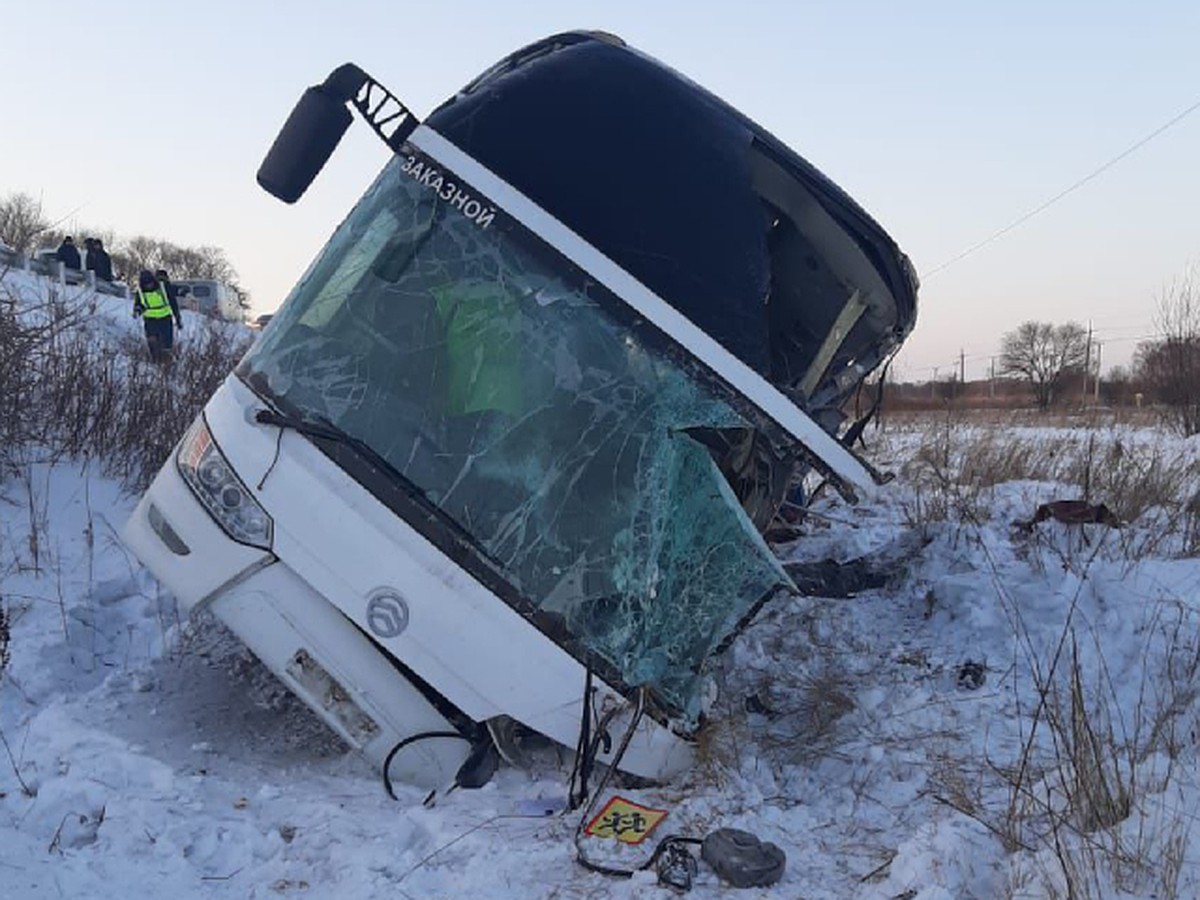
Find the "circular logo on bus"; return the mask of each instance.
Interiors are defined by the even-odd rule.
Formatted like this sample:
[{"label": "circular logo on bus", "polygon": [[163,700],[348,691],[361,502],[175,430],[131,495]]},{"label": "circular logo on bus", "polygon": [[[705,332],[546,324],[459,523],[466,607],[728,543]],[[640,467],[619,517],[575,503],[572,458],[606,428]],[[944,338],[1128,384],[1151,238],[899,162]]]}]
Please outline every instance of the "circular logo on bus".
[{"label": "circular logo on bus", "polygon": [[367,623],[371,631],[378,636],[385,639],[394,638],[403,632],[408,625],[409,615],[407,604],[398,594],[389,590],[384,590],[375,593],[369,600],[367,608]]}]

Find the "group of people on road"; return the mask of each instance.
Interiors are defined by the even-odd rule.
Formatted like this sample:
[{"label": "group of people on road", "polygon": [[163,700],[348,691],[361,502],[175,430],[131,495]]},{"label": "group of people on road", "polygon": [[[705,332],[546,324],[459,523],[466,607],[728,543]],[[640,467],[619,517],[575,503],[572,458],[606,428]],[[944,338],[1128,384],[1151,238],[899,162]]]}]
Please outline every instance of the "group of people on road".
[{"label": "group of people on road", "polygon": [[[142,318],[151,360],[156,363],[169,363],[173,347],[175,328],[182,328],[182,318],[178,300],[182,290],[172,285],[167,270],[152,271],[145,269],[140,272],[134,294],[133,316]],[[83,260],[71,236],[65,236],[56,252],[57,259],[67,268],[79,271],[86,265],[86,270],[95,272],[96,279],[111,282],[113,278],[111,259],[99,238],[86,238]]]},{"label": "group of people on road", "polygon": [[65,236],[56,252],[56,257],[68,269],[79,271],[85,270],[94,272],[98,281],[113,282],[113,274],[111,257],[103,247],[101,239],[88,237],[84,242],[84,253],[82,258],[71,236]]}]

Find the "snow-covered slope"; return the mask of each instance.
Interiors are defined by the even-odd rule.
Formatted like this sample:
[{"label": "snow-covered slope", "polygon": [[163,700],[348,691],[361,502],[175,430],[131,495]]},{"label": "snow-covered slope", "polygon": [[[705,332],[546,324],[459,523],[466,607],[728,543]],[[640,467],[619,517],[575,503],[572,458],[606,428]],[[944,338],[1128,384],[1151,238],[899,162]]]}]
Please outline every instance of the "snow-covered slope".
[{"label": "snow-covered slope", "polygon": [[[27,270],[19,270],[0,266],[0,291],[5,298],[12,298],[26,308],[38,308],[49,302],[57,302],[69,307],[81,307],[89,313],[88,326],[99,339],[128,340],[144,340],[142,320],[133,315],[132,301],[92,290],[83,285],[61,285],[55,280]],[[184,325],[177,338],[181,345],[194,344],[208,331],[216,330],[220,334],[230,338],[252,332],[247,326],[236,323],[218,321],[186,310],[182,313]]]},{"label": "snow-covered slope", "polygon": [[[1200,563],[1185,554],[1197,539],[1183,513],[1172,518],[1150,493],[1194,491],[1197,446],[1146,430],[1090,431],[1095,446],[1118,444],[1132,472],[1122,503],[1145,500],[1137,521],[1121,530],[1047,523],[1022,529],[1039,502],[1077,494],[1063,460],[1101,457],[1087,433],[1034,428],[1020,434],[937,425],[877,434],[871,454],[901,476],[876,502],[853,510],[827,501],[780,552],[794,562],[882,555],[889,578],[850,597],[804,597],[772,604],[730,650],[700,767],[676,784],[621,794],[669,813],[641,854],[667,833],[701,835],[721,825],[746,828],[787,851],[784,882],[744,896],[928,900],[1065,895],[1067,877],[1106,897],[1196,896],[1198,882],[1191,827],[1200,799],[1195,781],[1196,689],[1200,687]],[[574,859],[577,814],[535,816],[530,800],[551,807],[566,794],[567,760],[530,772],[505,768],[482,790],[455,792],[427,809],[420,793],[397,785],[399,803],[387,797],[378,779],[211,621],[180,622],[173,603],[115,538],[135,501],[83,460],[24,464],[0,484],[0,594],[10,622],[10,661],[0,687],[0,897],[668,897],[649,872],[621,881],[585,871]],[[115,336],[138,333],[126,310],[97,306],[95,326]],[[988,443],[1019,480],[982,477],[979,460]],[[715,898],[731,892],[701,863],[692,895]],[[1086,767],[1069,765],[1090,755],[1108,793],[1108,807]],[[1017,466],[1012,456],[1021,448],[1046,448]],[[1117,480],[1096,470],[1093,484],[1117,490]]]}]

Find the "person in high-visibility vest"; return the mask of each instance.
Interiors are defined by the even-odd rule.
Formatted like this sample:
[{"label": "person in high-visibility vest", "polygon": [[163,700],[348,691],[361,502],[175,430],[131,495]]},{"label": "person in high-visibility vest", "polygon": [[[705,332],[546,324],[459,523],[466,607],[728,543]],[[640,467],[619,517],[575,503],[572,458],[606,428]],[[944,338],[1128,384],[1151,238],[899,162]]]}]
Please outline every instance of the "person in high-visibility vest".
[{"label": "person in high-visibility vest", "polygon": [[156,363],[168,361],[173,347],[174,330],[173,325],[182,328],[181,314],[175,298],[150,270],[143,270],[139,276],[138,288],[135,294],[134,315],[142,317],[151,358]]}]

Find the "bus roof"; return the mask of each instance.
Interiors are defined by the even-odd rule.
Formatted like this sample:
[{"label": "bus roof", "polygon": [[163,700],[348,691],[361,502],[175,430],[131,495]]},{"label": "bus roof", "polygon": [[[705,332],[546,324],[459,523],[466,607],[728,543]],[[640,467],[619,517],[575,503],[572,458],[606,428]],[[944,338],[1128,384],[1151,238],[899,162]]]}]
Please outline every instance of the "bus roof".
[{"label": "bus roof", "polygon": [[890,237],[858,204],[808,162],[735,109],[685,77],[608,35],[577,31],[545,39],[506,57],[427,117],[429,125],[581,235],[765,377],[772,374],[770,329],[764,306],[772,275],[767,243],[769,208],[763,203],[761,170],[766,166],[797,183],[852,237],[892,296],[896,337],[906,336],[915,322],[916,280],[911,266]]}]

